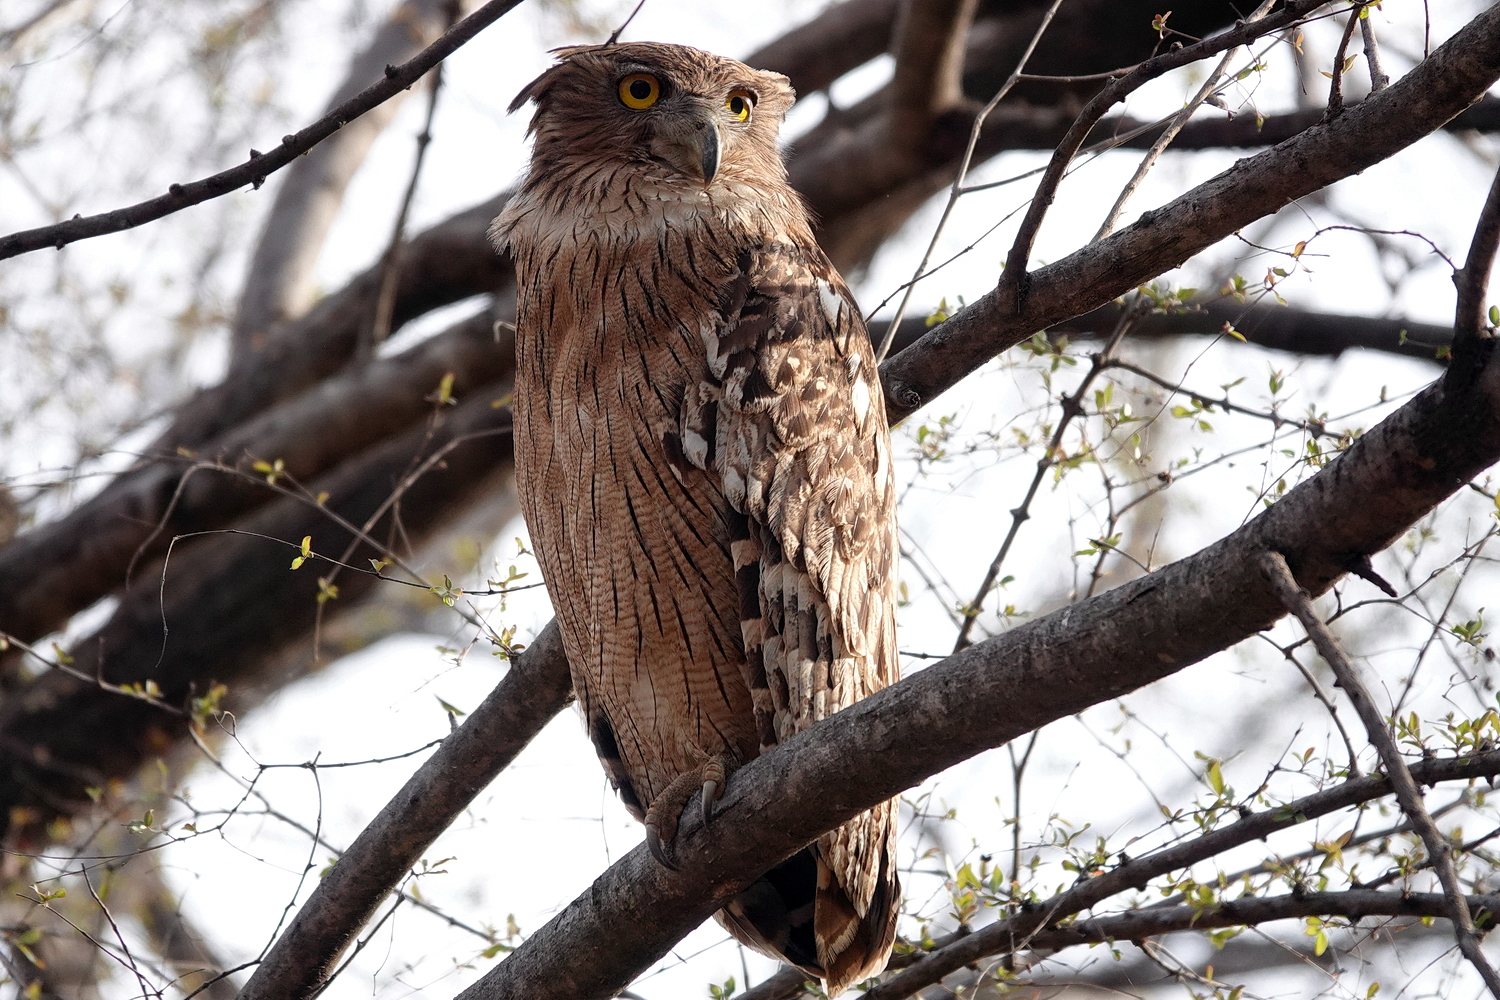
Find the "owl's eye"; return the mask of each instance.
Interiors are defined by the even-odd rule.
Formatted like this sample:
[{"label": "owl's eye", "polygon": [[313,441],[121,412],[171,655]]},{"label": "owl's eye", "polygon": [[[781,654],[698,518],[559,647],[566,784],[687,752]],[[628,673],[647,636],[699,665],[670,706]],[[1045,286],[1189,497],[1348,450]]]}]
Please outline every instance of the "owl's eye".
[{"label": "owl's eye", "polygon": [[755,102],[755,96],[749,91],[741,89],[733,91],[727,97],[725,107],[736,120],[743,122],[749,121],[751,114],[751,110]]},{"label": "owl's eye", "polygon": [[644,110],[654,105],[660,99],[660,85],[658,79],[653,75],[645,73],[636,73],[625,76],[618,84],[618,95],[624,105],[635,110]]}]

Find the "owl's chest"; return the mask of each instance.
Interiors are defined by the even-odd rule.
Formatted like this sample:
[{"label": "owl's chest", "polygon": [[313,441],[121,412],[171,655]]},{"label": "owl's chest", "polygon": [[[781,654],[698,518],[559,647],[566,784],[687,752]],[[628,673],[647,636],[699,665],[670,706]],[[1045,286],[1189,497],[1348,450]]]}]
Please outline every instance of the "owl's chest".
[{"label": "owl's chest", "polygon": [[523,275],[518,337],[521,382],[517,400],[535,430],[552,438],[555,446],[571,456],[597,455],[600,447],[657,438],[678,420],[684,389],[707,376],[705,337],[722,323],[716,296],[729,271],[715,256],[701,263],[679,248],[643,239],[608,244],[592,239],[554,257],[551,265]]}]

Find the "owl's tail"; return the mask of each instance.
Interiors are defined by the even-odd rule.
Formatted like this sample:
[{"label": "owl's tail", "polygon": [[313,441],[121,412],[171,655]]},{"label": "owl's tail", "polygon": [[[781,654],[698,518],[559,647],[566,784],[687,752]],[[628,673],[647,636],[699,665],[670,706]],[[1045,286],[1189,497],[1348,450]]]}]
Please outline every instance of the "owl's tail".
[{"label": "owl's tail", "polygon": [[[716,914],[721,924],[739,941],[771,957],[781,959],[822,981],[830,998],[884,970],[892,948],[901,896],[895,865],[894,803],[886,803],[856,818],[770,870]],[[865,851],[850,851],[852,833]]]}]

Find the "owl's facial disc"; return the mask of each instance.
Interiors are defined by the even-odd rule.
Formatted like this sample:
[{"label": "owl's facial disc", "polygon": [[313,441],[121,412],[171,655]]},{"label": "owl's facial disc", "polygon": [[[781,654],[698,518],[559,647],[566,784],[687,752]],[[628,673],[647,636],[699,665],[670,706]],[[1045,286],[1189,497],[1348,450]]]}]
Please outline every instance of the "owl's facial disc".
[{"label": "owl's facial disc", "polygon": [[653,135],[650,142],[650,151],[652,156],[667,163],[685,176],[703,181],[705,186],[712,182],[720,167],[724,137],[721,132],[719,109],[705,100],[680,98],[680,105],[654,123]]}]

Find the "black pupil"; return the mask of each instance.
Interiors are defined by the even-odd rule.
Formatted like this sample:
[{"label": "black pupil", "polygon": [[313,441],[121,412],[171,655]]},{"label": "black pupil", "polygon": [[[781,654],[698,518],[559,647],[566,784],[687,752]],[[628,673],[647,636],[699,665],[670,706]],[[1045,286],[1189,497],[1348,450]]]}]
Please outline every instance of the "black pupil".
[{"label": "black pupil", "polygon": [[736,96],[731,99],[730,104],[730,109],[733,114],[737,116],[743,114],[745,110],[745,102],[743,98]]},{"label": "black pupil", "polygon": [[632,97],[637,100],[645,100],[650,97],[652,89],[648,81],[638,79],[629,83],[629,92]]}]

